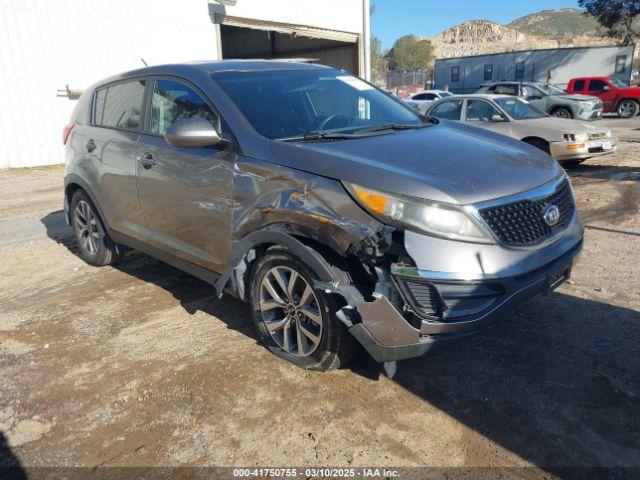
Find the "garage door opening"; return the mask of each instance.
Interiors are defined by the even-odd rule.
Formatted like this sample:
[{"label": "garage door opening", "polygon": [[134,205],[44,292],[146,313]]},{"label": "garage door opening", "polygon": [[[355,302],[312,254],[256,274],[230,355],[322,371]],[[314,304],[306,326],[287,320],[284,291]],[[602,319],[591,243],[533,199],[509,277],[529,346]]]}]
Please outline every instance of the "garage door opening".
[{"label": "garage door opening", "polygon": [[359,75],[358,47],[356,42],[348,42],[319,38],[314,38],[288,33],[227,25],[221,25],[222,55],[224,59],[259,59],[298,58],[313,59],[314,62],[345,70],[355,75]]}]

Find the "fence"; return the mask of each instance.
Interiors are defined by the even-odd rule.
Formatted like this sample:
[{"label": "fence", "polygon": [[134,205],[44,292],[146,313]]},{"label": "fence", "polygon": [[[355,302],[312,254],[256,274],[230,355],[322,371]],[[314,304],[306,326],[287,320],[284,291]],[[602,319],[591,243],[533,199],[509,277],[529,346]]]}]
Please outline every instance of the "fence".
[{"label": "fence", "polygon": [[428,72],[423,70],[415,70],[411,71],[389,71],[386,76],[386,88],[391,89],[402,86],[411,85],[425,85],[432,82],[432,72]]}]

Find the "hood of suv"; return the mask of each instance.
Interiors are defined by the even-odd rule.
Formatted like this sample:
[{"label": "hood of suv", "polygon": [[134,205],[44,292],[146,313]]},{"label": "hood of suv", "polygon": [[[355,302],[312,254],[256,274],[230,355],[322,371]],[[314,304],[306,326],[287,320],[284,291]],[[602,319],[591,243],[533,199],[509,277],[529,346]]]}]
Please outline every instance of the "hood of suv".
[{"label": "hood of suv", "polygon": [[595,96],[582,94],[559,94],[557,95],[549,95],[553,97],[560,99],[578,101],[587,101],[595,103],[602,102],[599,98]]},{"label": "hood of suv", "polygon": [[272,143],[273,161],[286,166],[388,192],[448,203],[469,204],[516,194],[546,183],[561,174],[561,168],[557,162],[543,152],[522,142],[475,127],[455,122],[443,121],[438,125],[416,130],[400,131],[359,139],[313,142],[286,142],[276,141]]}]

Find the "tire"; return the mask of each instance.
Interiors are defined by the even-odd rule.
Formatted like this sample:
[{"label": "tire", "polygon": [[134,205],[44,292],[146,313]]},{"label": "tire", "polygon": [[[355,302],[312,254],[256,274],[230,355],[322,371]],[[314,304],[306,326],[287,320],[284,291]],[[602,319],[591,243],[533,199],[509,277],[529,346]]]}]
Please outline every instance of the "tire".
[{"label": "tire", "polygon": [[559,118],[569,119],[573,118],[573,116],[570,110],[566,108],[561,107],[557,107],[552,110],[550,114],[552,116]]},{"label": "tire", "polygon": [[[312,289],[313,281],[318,279],[316,273],[299,258],[282,247],[271,248],[253,267],[250,282],[250,300],[252,319],[260,341],[274,354],[302,368],[317,371],[328,371],[346,366],[354,355],[357,345],[345,326],[335,315],[339,307],[333,296]],[[291,278],[295,278],[291,296],[286,290],[291,288]]]},{"label": "tire", "polygon": [[534,139],[529,139],[523,140],[524,142],[537,148],[543,151],[548,154],[550,154],[549,143],[541,139],[532,138]]},{"label": "tire", "polygon": [[630,118],[635,117],[638,113],[640,109],[640,105],[637,101],[630,99],[625,99],[620,101],[616,109],[617,114],[622,118]]},{"label": "tire", "polygon": [[103,266],[115,263],[120,257],[115,244],[109,236],[105,229],[102,221],[94,205],[89,198],[82,190],[78,190],[73,196],[70,205],[70,217],[77,246],[81,257],[84,261],[93,266]]}]

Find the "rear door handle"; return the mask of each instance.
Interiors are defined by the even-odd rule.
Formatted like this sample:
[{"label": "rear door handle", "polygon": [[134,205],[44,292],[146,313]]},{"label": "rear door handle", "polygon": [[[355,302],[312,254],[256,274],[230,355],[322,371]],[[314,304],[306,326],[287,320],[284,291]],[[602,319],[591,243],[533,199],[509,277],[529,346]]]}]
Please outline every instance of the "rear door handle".
[{"label": "rear door handle", "polygon": [[153,154],[149,152],[146,152],[141,155],[140,159],[142,166],[146,169],[150,169],[156,162],[154,158],[153,159]]},{"label": "rear door handle", "polygon": [[90,139],[85,143],[85,147],[88,152],[91,153],[95,150],[96,150],[97,146],[94,140],[92,139]]}]

